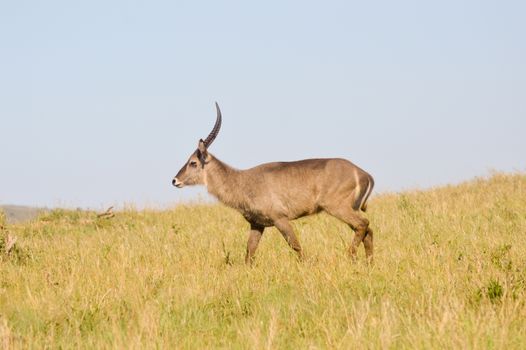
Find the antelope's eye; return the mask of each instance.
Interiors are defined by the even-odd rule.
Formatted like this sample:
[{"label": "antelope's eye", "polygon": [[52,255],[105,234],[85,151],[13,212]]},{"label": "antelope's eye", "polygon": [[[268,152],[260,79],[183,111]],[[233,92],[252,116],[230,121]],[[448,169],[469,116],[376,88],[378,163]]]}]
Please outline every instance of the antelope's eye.
[{"label": "antelope's eye", "polygon": [[197,166],[197,162],[196,161],[192,161],[188,164],[192,167],[196,167]]}]

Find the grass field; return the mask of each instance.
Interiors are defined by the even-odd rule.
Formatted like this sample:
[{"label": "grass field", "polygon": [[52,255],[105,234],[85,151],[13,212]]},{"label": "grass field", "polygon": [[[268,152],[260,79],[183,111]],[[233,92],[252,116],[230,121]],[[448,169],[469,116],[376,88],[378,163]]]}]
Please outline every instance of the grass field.
[{"label": "grass field", "polygon": [[[496,174],[491,177],[431,190],[377,195],[369,203],[368,217],[375,232],[375,263],[371,267],[366,264],[362,245],[358,261],[353,263],[346,253],[353,234],[344,224],[324,214],[299,220],[294,223],[305,253],[306,260],[299,263],[279,233],[273,229],[264,234],[253,268],[243,265],[248,226],[239,214],[220,205],[180,205],[168,211],[149,211],[123,210],[110,219],[97,219],[95,213],[55,210],[30,223],[4,226],[0,235],[0,348],[237,348],[241,349],[280,348],[300,349],[311,348],[459,348],[526,349],[526,174]],[[19,239],[8,255],[5,248],[7,233]]]}]

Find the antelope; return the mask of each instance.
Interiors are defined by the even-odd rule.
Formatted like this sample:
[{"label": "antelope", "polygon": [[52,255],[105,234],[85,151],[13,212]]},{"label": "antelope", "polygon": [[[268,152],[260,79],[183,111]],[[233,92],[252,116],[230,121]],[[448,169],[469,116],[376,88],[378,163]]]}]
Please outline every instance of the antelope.
[{"label": "antelope", "polygon": [[346,223],[356,233],[349,249],[351,257],[355,259],[359,245],[363,242],[367,260],[372,262],[373,254],[373,232],[369,226],[369,222],[360,211],[366,212],[368,198],[373,190],[374,182],[372,176],[348,160],[336,158],[324,159],[308,159],[290,162],[275,162],[263,164],[246,170],[238,170],[226,164],[207,151],[220,131],[222,120],[220,109],[216,101],[217,115],[215,125],[205,140],[200,139],[197,148],[191,155],[188,160],[173,179],[172,184],[178,188],[195,185],[203,185],[207,187],[208,192],[224,204],[240,212],[250,225],[245,259],[245,263],[252,264],[256,250],[264,232],[265,228],[275,226],[291,248],[296,252],[299,259],[303,258],[302,249],[289,221],[324,211]]}]

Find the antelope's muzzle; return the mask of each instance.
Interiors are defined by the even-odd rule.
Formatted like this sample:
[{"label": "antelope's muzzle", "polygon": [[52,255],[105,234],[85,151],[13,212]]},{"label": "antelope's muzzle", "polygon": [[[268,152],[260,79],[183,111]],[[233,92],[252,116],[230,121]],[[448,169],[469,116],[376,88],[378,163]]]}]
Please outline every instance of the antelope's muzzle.
[{"label": "antelope's muzzle", "polygon": [[180,181],[176,178],[175,177],[172,181],[172,185],[178,188],[184,187],[183,186],[183,182]]}]

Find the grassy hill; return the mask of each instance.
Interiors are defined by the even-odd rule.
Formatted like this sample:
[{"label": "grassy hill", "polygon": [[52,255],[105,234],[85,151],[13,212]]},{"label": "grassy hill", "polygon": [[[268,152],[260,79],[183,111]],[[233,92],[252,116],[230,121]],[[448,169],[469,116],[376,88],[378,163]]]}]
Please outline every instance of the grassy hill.
[{"label": "grassy hill", "polygon": [[343,223],[323,214],[294,222],[307,259],[300,263],[274,228],[265,233],[258,251],[255,267],[246,267],[243,262],[248,226],[236,212],[219,205],[181,205],[169,211],[121,211],[112,219],[98,219],[94,213],[55,210],[32,222],[6,226],[0,234],[0,241],[9,234],[19,239],[10,254],[0,251],[0,347],[129,348],[405,348],[526,348],[526,176],[522,174],[498,174],[491,177],[431,190],[378,195],[370,202],[368,216],[375,231],[375,264],[367,266],[361,246],[359,259],[355,264],[346,256],[352,233]]}]

